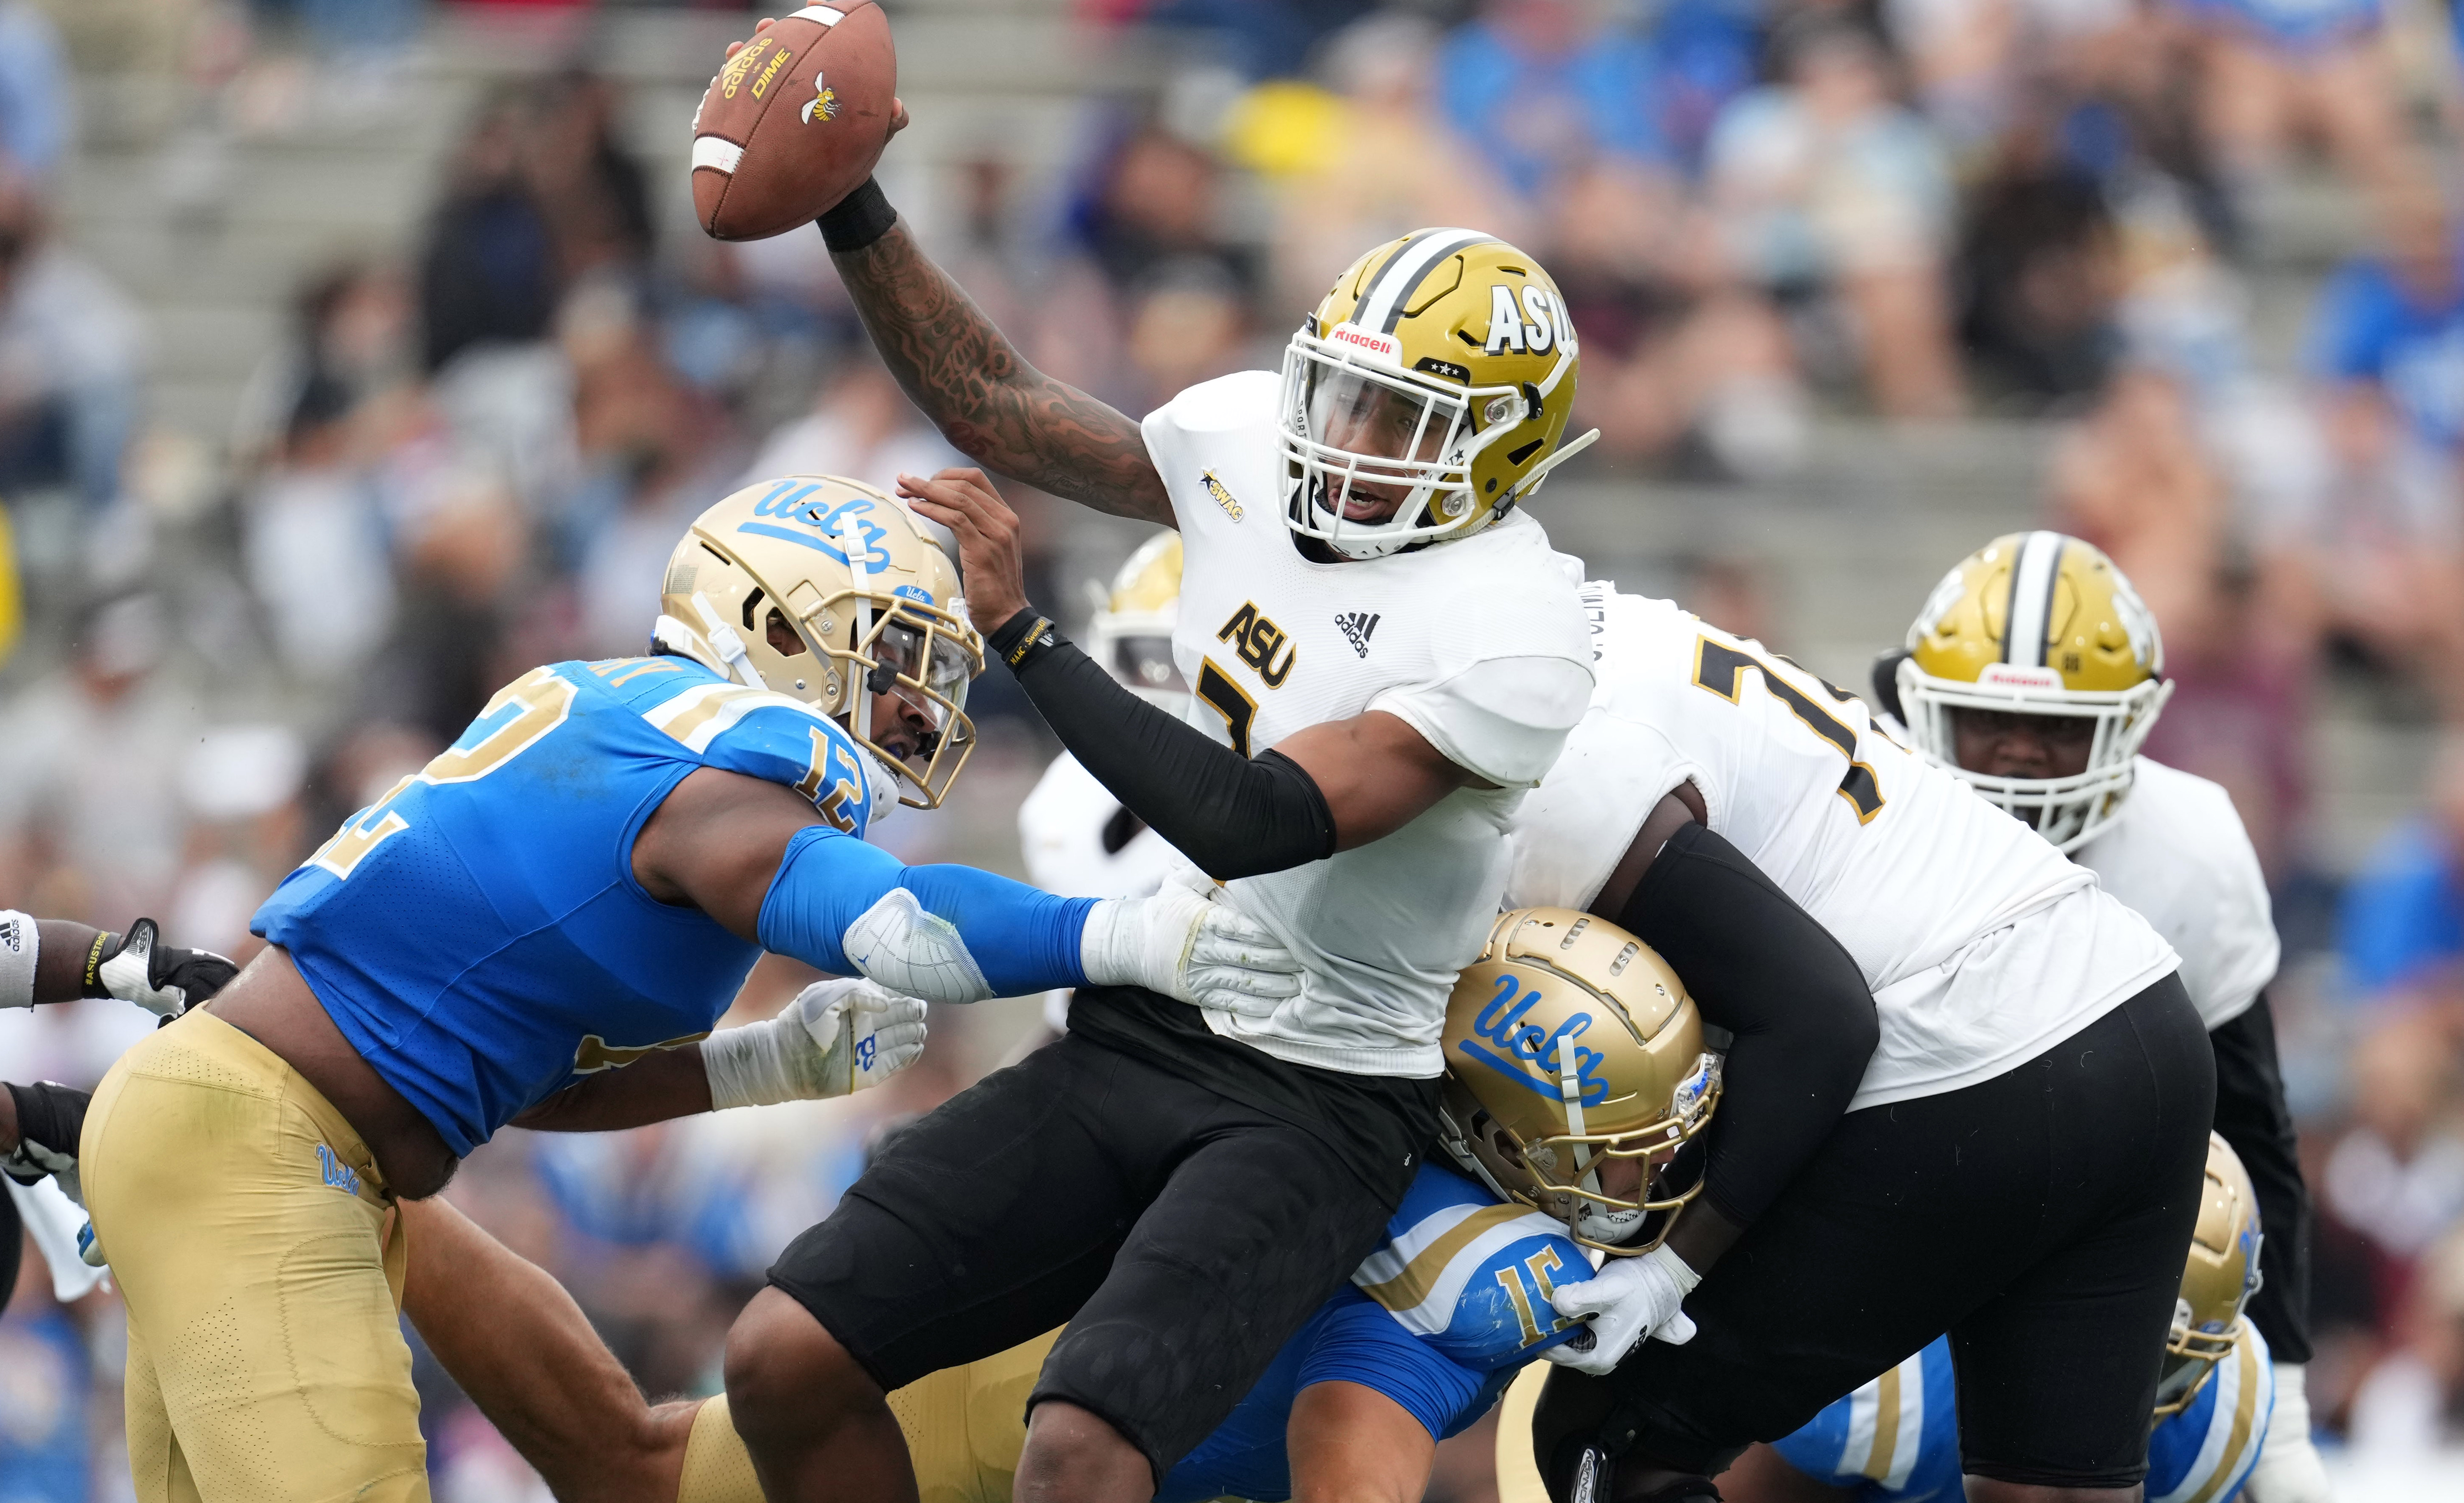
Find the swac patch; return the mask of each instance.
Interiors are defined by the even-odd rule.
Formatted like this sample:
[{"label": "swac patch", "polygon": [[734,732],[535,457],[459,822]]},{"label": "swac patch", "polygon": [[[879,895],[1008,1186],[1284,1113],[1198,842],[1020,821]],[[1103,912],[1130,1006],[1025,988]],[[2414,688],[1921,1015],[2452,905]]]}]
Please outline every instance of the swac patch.
[{"label": "swac patch", "polygon": [[1536,988],[1521,991],[1513,975],[1499,976],[1496,991],[1475,1018],[1473,1032],[1495,1047],[1493,1050],[1466,1039],[1457,1046],[1468,1058],[1551,1101],[1564,1099],[1558,1080],[1565,1068],[1561,1050],[1571,1049],[1579,1102],[1588,1108],[1605,1101],[1608,1082],[1598,1073],[1605,1057],[1574,1042],[1592,1027],[1593,1015],[1587,1011],[1571,1014],[1550,1033],[1521,1020],[1543,997]]},{"label": "swac patch", "polygon": [[862,547],[861,559],[866,569],[887,569],[894,562],[887,547],[888,531],[872,519],[877,503],[862,495],[829,502],[809,499],[823,488],[820,482],[787,479],[777,482],[754,506],[755,516],[798,524],[796,529],[760,520],[739,523],[737,532],[776,539],[813,549],[845,565],[851,563],[840,544],[843,528],[851,523]]},{"label": "swac patch", "polygon": [[[1241,660],[1256,672],[1268,689],[1279,688],[1287,679],[1296,659],[1296,647],[1283,629],[1260,612],[1253,603],[1245,602],[1218,631],[1218,639],[1231,644]],[[1283,655],[1279,665],[1272,661],[1279,651]]]},{"label": "swac patch", "polygon": [[1201,479],[1210,496],[1231,519],[1238,523],[1243,517],[1243,509],[1228,490],[1211,471],[1202,472]]}]

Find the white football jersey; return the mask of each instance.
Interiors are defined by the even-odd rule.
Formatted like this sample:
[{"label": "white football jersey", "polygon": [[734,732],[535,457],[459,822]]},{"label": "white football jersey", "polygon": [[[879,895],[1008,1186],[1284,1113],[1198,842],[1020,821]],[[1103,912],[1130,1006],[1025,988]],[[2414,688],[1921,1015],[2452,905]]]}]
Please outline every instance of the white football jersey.
[{"label": "white football jersey", "polygon": [[1302,993],[1264,1020],[1209,1011],[1211,1028],[1294,1063],[1357,1073],[1432,1078],[1441,1072],[1443,1012],[1456,974],[1477,956],[1506,886],[1509,817],[1556,758],[1593,689],[1588,632],[1575,592],[1579,565],[1552,551],[1540,525],[1517,514],[1471,537],[1381,559],[1320,564],[1302,558],[1282,519],[1284,467],[1274,424],[1279,377],[1251,371],[1192,387],[1145,420],[1146,443],[1172,498],[1185,551],[1175,656],[1196,696],[1190,717],[1213,737],[1251,756],[1306,728],[1382,710],[1405,719],[1446,757],[1496,787],[1463,787],[1388,837],[1298,868],[1228,883],[1232,901],[1289,945],[1308,969]]},{"label": "white football jersey", "polygon": [[1596,650],[1597,690],[1559,763],[1517,813],[1507,904],[1588,908],[1657,801],[1688,780],[1702,792],[1709,824],[1843,943],[1875,994],[1881,1037],[1851,1110],[1942,1093],[1989,1079],[2048,1048],[2177,967],[2177,958],[2146,922],[2100,890],[2093,875],[1958,781],[1900,746],[1875,725],[1863,702],[1753,642],[1720,631],[1665,601],[1617,594],[1610,584],[1582,587]]},{"label": "white football jersey", "polygon": [[2280,952],[2265,881],[2247,831],[2222,785],[2143,757],[2137,758],[2130,792],[2117,817],[2070,857],[2097,873],[2103,889],[2145,918],[2181,957],[2181,980],[2210,1030],[2245,1012],[2277,972]]}]

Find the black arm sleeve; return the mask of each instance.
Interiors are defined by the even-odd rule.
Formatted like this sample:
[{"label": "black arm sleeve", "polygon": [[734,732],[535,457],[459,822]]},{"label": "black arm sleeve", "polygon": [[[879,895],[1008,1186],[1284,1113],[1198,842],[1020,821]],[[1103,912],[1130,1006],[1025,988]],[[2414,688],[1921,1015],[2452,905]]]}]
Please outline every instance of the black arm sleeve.
[{"label": "black arm sleeve", "polygon": [[1743,1227],[1761,1213],[1809,1159],[1852,1099],[1880,1038],[1876,1007],[1860,970],[1837,940],[1722,836],[1689,822],[1668,839],[1617,919],[1657,951],[1681,977],[1705,1021],[1734,1035],[1724,1065],[1724,1096],[1710,1134],[1703,1195],[1730,1222]]},{"label": "black arm sleeve", "polygon": [[2270,1002],[2263,990],[2247,1010],[2211,1032],[2218,1086],[2213,1126],[2237,1154],[2254,1183],[2262,1216],[2262,1286],[2246,1310],[2277,1361],[2299,1363],[2310,1360],[2309,1298],[2312,1209],[2299,1160],[2296,1132],[2284,1095]]},{"label": "black arm sleeve", "polygon": [[[1272,750],[1246,759],[1126,689],[1081,651],[1056,635],[1014,670],[1019,682],[1054,732],[1100,784],[1209,875],[1221,881],[1284,870],[1333,854],[1336,835],[1326,799],[1307,770]],[[995,639],[1011,633],[1007,624]]]}]

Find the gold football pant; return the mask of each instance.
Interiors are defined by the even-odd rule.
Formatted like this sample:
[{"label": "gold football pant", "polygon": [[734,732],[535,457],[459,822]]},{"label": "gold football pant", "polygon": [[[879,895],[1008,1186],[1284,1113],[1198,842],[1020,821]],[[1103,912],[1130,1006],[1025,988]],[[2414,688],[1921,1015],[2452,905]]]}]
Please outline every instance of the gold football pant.
[{"label": "gold football pant", "polygon": [[1025,1435],[1026,1404],[1048,1353],[1061,1333],[1060,1329],[963,1366],[938,1371],[890,1394],[888,1401],[905,1435],[917,1480],[919,1503],[1008,1503]]},{"label": "gold football pant", "polygon": [[425,1503],[429,1496],[409,1352],[396,1323],[406,1253],[403,1233],[371,1155],[337,1111],[269,1050],[202,1010],[159,1029],[119,1060],[96,1093],[81,1139],[81,1174],[94,1227],[127,1305],[126,1430],[136,1494],[142,1503]]},{"label": "gold football pant", "polygon": [[[1010,1503],[1013,1482],[1025,1436],[1024,1406],[1058,1330],[991,1357],[933,1374],[891,1394],[887,1400],[902,1429],[917,1479],[919,1503]],[[734,1429],[724,1395],[708,1401],[694,1418],[682,1475],[678,1503],[761,1503],[762,1497],[742,1442]]]}]

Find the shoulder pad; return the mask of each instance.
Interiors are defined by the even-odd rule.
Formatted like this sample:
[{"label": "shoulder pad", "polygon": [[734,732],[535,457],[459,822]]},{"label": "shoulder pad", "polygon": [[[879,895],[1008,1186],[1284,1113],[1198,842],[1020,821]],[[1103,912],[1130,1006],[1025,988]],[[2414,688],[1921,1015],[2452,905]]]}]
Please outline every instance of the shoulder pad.
[{"label": "shoulder pad", "polygon": [[826,822],[844,833],[862,838],[869,824],[869,797],[861,750],[842,727],[810,706],[786,696],[715,681],[673,696],[644,712],[644,719],[678,742],[704,764],[788,785],[811,802]]},{"label": "shoulder pad", "polygon": [[1501,1203],[1459,1177],[1432,1167],[1421,1172],[1389,1227],[1391,1237],[1354,1274],[1354,1284],[1417,1336],[1461,1364],[1483,1371],[1516,1363],[1573,1336],[1575,1324],[1558,1316],[1549,1299],[1556,1286],[1591,1277],[1590,1261],[1557,1223],[1525,1206]]}]

